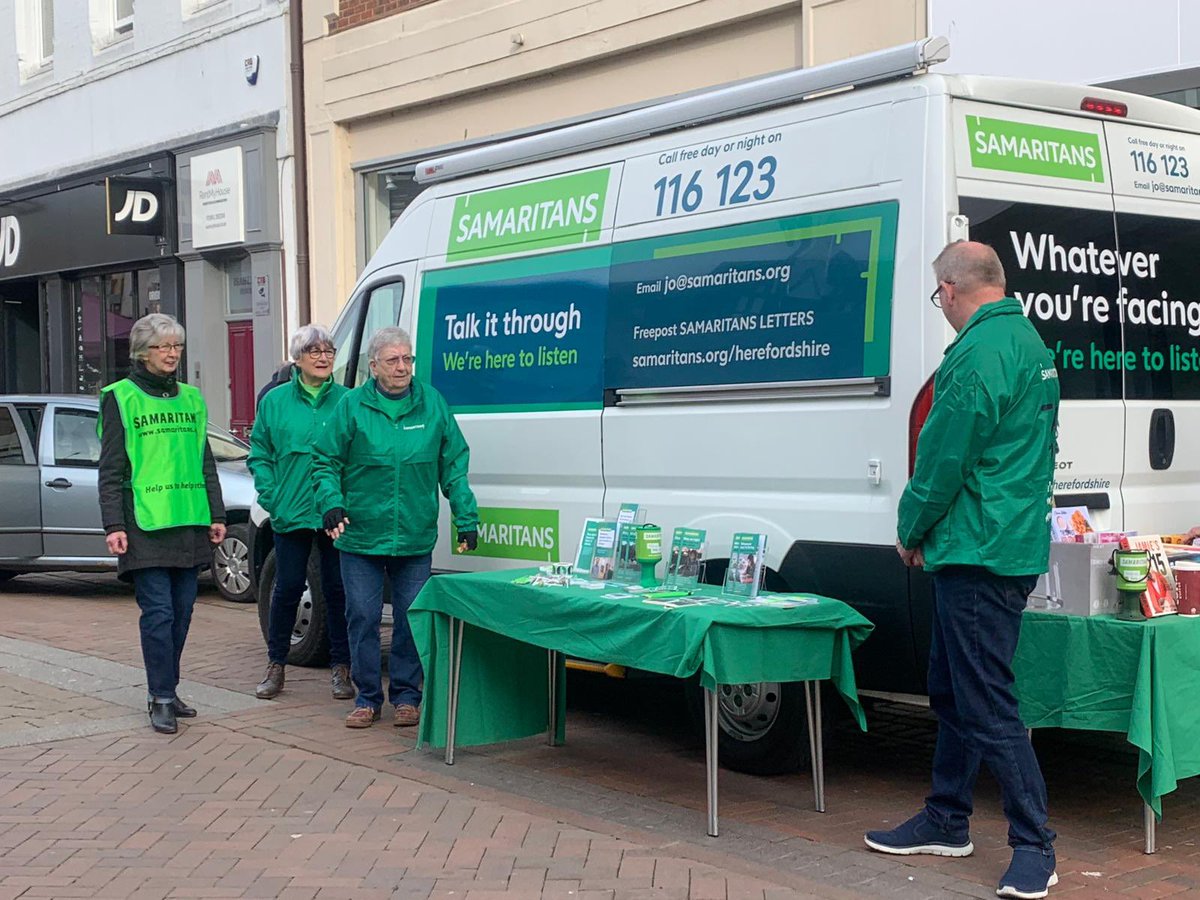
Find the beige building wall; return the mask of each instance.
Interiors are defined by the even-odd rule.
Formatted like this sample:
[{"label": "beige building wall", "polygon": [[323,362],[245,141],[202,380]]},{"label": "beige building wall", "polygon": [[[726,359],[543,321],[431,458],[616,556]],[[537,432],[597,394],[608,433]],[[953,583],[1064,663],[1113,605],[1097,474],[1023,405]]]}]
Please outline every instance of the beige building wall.
[{"label": "beige building wall", "polygon": [[525,128],[591,112],[799,66],[827,62],[926,36],[926,0],[506,0],[434,0],[406,11],[346,27],[347,11],[335,0],[310,0],[305,6],[306,123],[310,146],[311,264],[314,320],[331,322],[357,279],[363,228],[355,168],[369,161],[412,158],[433,148]]}]

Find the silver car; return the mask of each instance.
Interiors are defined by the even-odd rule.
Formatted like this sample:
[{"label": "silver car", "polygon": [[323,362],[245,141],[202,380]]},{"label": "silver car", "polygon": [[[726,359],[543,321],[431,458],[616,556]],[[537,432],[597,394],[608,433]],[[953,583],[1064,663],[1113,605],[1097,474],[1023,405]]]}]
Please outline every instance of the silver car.
[{"label": "silver car", "polygon": [[[116,571],[116,558],[107,552],[98,499],[99,438],[97,434],[98,399],[87,395],[0,395],[0,583],[22,573],[61,571]],[[227,538],[214,549],[211,569],[216,587],[225,598],[239,602],[253,602],[255,597],[249,569],[248,535],[249,512],[256,495],[245,461],[250,448],[232,434],[209,424],[209,442],[215,458],[227,513]]]}]

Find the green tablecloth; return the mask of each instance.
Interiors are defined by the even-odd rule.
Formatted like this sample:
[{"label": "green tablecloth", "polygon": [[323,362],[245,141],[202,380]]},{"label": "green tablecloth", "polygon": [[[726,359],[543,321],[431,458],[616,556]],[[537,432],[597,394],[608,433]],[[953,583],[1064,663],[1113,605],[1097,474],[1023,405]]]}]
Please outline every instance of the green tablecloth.
[{"label": "green tablecloth", "polygon": [[1178,780],[1200,774],[1200,619],[1171,616],[1145,622],[1123,622],[1111,616],[1082,617],[1031,611],[1024,613],[1021,637],[1013,665],[1022,717],[1027,727],[1055,727],[1122,732],[1139,751],[1137,788],[1146,803],[1161,817],[1161,797],[1177,788]]},{"label": "green tablecloth", "polygon": [[420,737],[436,746],[444,746],[449,656],[446,615],[467,622],[464,637],[456,744],[464,746],[517,739],[545,731],[548,720],[548,670],[545,649],[558,650],[569,656],[613,663],[679,678],[699,674],[704,685],[768,681],[832,680],[865,731],[865,717],[858,701],[851,653],[869,634],[874,625],[847,605],[829,598],[794,608],[703,606],[667,609],[635,599],[606,599],[601,595],[621,592],[617,584],[598,591],[574,587],[535,587],[511,583],[534,569],[438,576],[429,580],[413,604],[408,615],[425,670],[425,688]]}]

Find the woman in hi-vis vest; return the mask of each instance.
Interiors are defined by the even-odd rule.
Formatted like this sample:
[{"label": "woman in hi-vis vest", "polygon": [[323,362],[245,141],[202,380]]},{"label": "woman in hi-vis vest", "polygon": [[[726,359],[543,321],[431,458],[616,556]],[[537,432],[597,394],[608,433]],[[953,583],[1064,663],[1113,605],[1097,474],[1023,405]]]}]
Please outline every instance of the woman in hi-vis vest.
[{"label": "woman in hi-vis vest", "polygon": [[149,719],[155,732],[176,733],[177,718],[197,715],[177,695],[182,654],[196,597],[198,568],[211,560],[211,546],[225,539],[225,512],[214,459],[207,441],[207,407],[198,390],[175,379],[184,345],[184,328],[169,315],[151,314],[136,321],[129,334],[131,370],[129,377],[104,388],[101,392],[99,498],[109,552],[117,555],[119,578],[133,581],[140,611],[140,637],[147,677]]}]

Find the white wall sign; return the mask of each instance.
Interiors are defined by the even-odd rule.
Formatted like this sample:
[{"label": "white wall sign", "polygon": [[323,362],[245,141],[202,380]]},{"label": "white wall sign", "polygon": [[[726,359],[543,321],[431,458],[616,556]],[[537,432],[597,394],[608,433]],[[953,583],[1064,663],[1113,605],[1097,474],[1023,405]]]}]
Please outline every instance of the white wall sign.
[{"label": "white wall sign", "polygon": [[242,150],[239,146],[192,157],[190,170],[191,192],[192,246],[197,249],[226,244],[243,243],[245,239],[244,222],[244,188]]},{"label": "white wall sign", "polygon": [[253,312],[255,316],[269,316],[271,311],[269,285],[268,276],[264,275],[255,276],[255,284],[253,306]]}]

